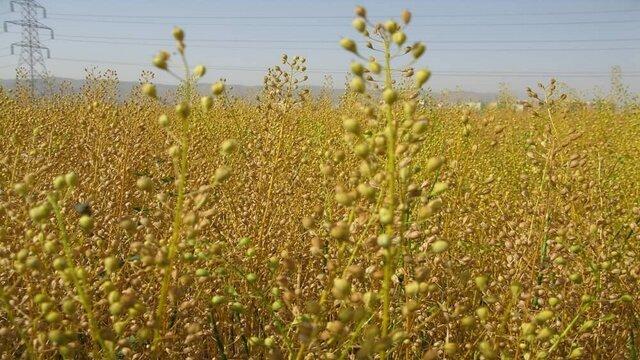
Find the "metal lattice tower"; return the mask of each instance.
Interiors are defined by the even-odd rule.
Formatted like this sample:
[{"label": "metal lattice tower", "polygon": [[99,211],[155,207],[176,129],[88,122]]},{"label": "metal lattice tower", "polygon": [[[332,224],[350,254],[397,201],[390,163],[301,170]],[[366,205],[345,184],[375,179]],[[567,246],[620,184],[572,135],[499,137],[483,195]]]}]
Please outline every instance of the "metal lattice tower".
[{"label": "metal lattice tower", "polygon": [[34,95],[36,86],[36,79],[47,77],[47,71],[43,51],[46,51],[47,58],[50,58],[50,50],[40,43],[39,30],[41,29],[50,31],[51,39],[55,38],[53,29],[39,22],[38,17],[39,10],[41,10],[43,18],[46,18],[46,9],[34,0],[15,0],[10,2],[10,7],[12,12],[16,12],[16,5],[20,7],[21,13],[21,20],[4,21],[4,31],[8,32],[9,25],[16,25],[21,27],[21,33],[22,37],[20,42],[11,43],[11,55],[15,54],[15,47],[21,47],[19,63],[18,67],[22,67],[26,69],[30,79],[30,90]]}]

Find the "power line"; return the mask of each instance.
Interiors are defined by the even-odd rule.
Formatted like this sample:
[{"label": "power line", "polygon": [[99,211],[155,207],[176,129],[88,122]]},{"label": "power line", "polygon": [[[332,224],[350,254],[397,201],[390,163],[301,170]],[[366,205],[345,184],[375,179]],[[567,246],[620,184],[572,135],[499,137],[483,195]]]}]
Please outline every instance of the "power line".
[{"label": "power line", "polygon": [[[428,40],[428,44],[440,43],[444,44],[453,43],[485,43],[489,44],[498,43],[517,43],[521,44],[528,43],[565,43],[588,42],[609,42],[632,41],[640,41],[640,38],[611,38],[607,39],[561,39],[531,40],[527,39],[509,40]],[[317,43],[336,44],[338,40],[316,40],[270,39],[193,39],[189,38],[187,42],[215,42],[238,43]],[[150,41],[165,41],[169,43],[174,43],[166,38],[142,38],[124,37],[102,36],[75,35],[59,34],[58,38],[100,39],[115,40]]]},{"label": "power line", "polygon": [[[184,16],[176,15],[124,15],[120,14],[114,15],[102,14],[104,15],[72,13],[52,13],[52,15],[71,17],[87,17],[110,18],[129,18],[168,19],[269,19],[291,19],[293,16],[263,15],[265,16],[227,16],[223,15],[211,16],[196,16],[188,15]],[[505,16],[539,16],[562,15],[577,15],[600,14],[611,14],[636,12],[640,12],[640,9],[621,9],[619,10],[604,10],[582,11],[571,11],[514,13],[454,14],[442,14],[414,15],[413,18],[437,18],[444,17],[448,18],[455,17],[482,17]],[[354,16],[338,15],[330,15],[326,16],[295,16],[296,19],[350,19]],[[394,17],[398,15],[388,15],[386,16],[375,16],[374,18]]]},{"label": "power line", "polygon": [[[559,52],[588,51],[613,51],[640,50],[640,47],[606,47],[604,48],[430,48],[430,51],[470,52],[479,51],[518,51],[525,52],[548,51]],[[344,50],[337,47],[328,48],[312,47],[290,47],[286,48],[280,47],[248,46],[238,46],[218,45],[214,46],[206,45],[190,45],[190,47],[197,48],[213,48],[236,49],[269,49],[292,50],[310,50],[335,51],[344,52]],[[91,40],[69,39],[57,39],[56,41],[72,42],[79,43],[90,43],[139,46],[158,47],[168,46],[168,43],[147,43],[133,42],[111,41]]]},{"label": "power line", "polygon": [[[463,27],[476,26],[481,27],[504,26],[537,26],[560,25],[564,26],[569,25],[584,25],[607,24],[615,24],[636,23],[640,22],[640,20],[634,19],[629,20],[598,20],[550,22],[522,22],[500,23],[490,22],[492,23],[446,23],[413,25],[413,27]],[[132,24],[140,24],[163,25],[171,26],[175,25],[174,23],[142,21],[114,20],[103,19],[71,18],[52,17],[51,19],[62,21],[81,22],[90,22]],[[289,24],[266,24],[214,23],[204,23],[182,23],[183,26],[193,25],[216,26],[223,26],[227,27],[231,26],[254,27],[289,27],[293,25]],[[299,26],[312,27],[336,27],[336,24],[310,24],[299,24]]]}]

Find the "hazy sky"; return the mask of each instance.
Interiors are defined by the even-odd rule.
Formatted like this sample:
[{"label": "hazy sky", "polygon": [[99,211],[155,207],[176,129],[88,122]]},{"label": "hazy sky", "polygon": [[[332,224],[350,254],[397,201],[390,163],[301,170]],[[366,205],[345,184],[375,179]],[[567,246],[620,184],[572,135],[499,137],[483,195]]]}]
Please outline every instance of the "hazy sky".
[{"label": "hazy sky", "polygon": [[[358,37],[351,25],[354,5],[362,3],[372,18],[398,17],[402,9],[407,8],[415,15],[407,34],[410,42],[422,39],[429,49],[421,64],[432,69],[434,75],[430,84],[434,89],[457,88],[474,91],[497,91],[499,82],[506,82],[517,91],[553,75],[579,89],[609,88],[609,73],[612,66],[621,65],[625,81],[635,91],[640,91],[640,0],[607,1],[603,0],[471,1],[406,1],[374,0],[357,2],[341,0],[306,1],[298,0],[174,1],[162,0],[39,0],[49,13],[42,22],[55,30],[56,40],[48,40],[44,31],[40,36],[51,50],[52,58],[47,60],[48,70],[57,77],[83,78],[84,67],[94,64],[100,69],[116,69],[122,80],[136,80],[158,49],[172,49],[171,30],[174,24],[182,26],[187,34],[188,56],[192,64],[202,63],[208,66],[207,81],[225,76],[231,84],[255,85],[260,84],[266,68],[279,62],[280,53],[307,57],[311,84],[320,84],[325,74],[332,74],[336,87],[343,87],[344,72],[353,56],[340,49],[337,43],[341,36]],[[19,28],[12,26],[9,33],[0,34],[0,78],[13,78],[18,56],[8,56],[10,43],[20,39]],[[9,0],[0,0],[0,17],[4,20],[19,18],[19,13],[9,13]],[[158,82],[173,83],[170,77],[159,74]]]}]

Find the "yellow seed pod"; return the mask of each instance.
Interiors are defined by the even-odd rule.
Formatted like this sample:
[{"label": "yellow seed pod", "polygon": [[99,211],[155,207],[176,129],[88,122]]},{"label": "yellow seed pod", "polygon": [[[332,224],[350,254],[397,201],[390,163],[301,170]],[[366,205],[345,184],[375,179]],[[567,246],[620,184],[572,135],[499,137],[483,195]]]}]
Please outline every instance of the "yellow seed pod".
[{"label": "yellow seed pod", "polygon": [[383,100],[388,104],[393,104],[398,98],[398,92],[393,89],[389,88],[388,88],[383,91]]},{"label": "yellow seed pod", "polygon": [[450,356],[452,356],[456,354],[458,350],[458,345],[455,343],[448,342],[444,344],[443,349],[446,354]]},{"label": "yellow seed pod", "polygon": [[153,188],[153,184],[152,180],[149,177],[143,176],[136,181],[136,185],[140,190],[144,191],[148,191],[152,189]]},{"label": "yellow seed pod", "polygon": [[415,73],[415,78],[416,86],[417,88],[421,88],[429,79],[431,75],[430,71],[426,69],[421,69]]},{"label": "yellow seed pod", "polygon": [[432,172],[436,171],[440,169],[444,162],[444,159],[441,157],[433,157],[429,159],[428,159],[426,167],[428,171]]},{"label": "yellow seed pod", "polygon": [[420,58],[423,55],[426,50],[426,46],[422,43],[416,43],[412,46],[412,50],[411,50],[413,58],[416,59]]},{"label": "yellow seed pod", "polygon": [[185,119],[189,116],[190,112],[190,105],[187,103],[183,102],[177,105],[176,104],[175,110],[176,114],[180,116],[181,118]]},{"label": "yellow seed pod", "polygon": [[357,93],[364,93],[365,91],[365,83],[362,77],[356,76],[350,82],[350,89]]},{"label": "yellow seed pod", "polygon": [[535,315],[535,319],[538,323],[542,323],[546,322],[550,320],[554,317],[554,312],[550,310],[543,310],[541,311]]},{"label": "yellow seed pod", "polygon": [[347,38],[344,38],[340,40],[340,45],[346,50],[351,52],[356,53],[357,51],[356,43],[351,39]]},{"label": "yellow seed pod", "polygon": [[393,42],[399,46],[401,46],[405,43],[406,39],[407,38],[405,33],[402,31],[398,31],[394,33],[392,37]]},{"label": "yellow seed pod", "polygon": [[225,90],[225,86],[223,82],[221,81],[217,81],[219,82],[214,83],[211,88],[212,92],[215,96],[221,95],[224,91]]},{"label": "yellow seed pod", "polygon": [[398,25],[395,21],[391,20],[389,20],[385,22],[384,27],[389,33],[393,34],[400,29]]},{"label": "yellow seed pod", "polygon": [[193,72],[195,76],[199,78],[204,76],[206,72],[206,67],[203,65],[198,65],[194,68]]},{"label": "yellow seed pod", "polygon": [[448,249],[449,245],[450,244],[446,241],[442,240],[438,240],[431,244],[431,251],[434,253],[441,253]]},{"label": "yellow seed pod", "polygon": [[485,321],[488,319],[489,315],[489,309],[486,307],[480,307],[476,309],[476,314],[480,320]]},{"label": "yellow seed pod", "polygon": [[183,29],[180,29],[182,28],[176,26],[172,31],[172,34],[175,40],[182,42],[184,39],[185,34],[184,33]]},{"label": "yellow seed pod", "polygon": [[374,61],[371,61],[368,66],[368,68],[372,73],[376,74],[380,74],[380,73],[382,70],[381,66],[378,62]]},{"label": "yellow seed pod", "polygon": [[75,187],[78,183],[78,177],[76,173],[74,172],[70,172],[65,175],[65,181],[68,187]]},{"label": "yellow seed pod", "polygon": [[484,291],[487,289],[488,285],[488,279],[486,276],[482,275],[475,278],[474,281],[476,285],[480,291]]},{"label": "yellow seed pod", "polygon": [[339,278],[335,278],[333,282],[332,293],[336,299],[342,299],[346,298],[349,294],[351,289],[351,285],[347,280]]},{"label": "yellow seed pod", "polygon": [[147,83],[142,86],[142,92],[146,95],[150,97],[155,98],[157,97],[157,94],[155,85],[148,83]]},{"label": "yellow seed pod", "polygon": [[366,29],[366,22],[361,18],[357,18],[352,21],[352,25],[354,29],[361,33],[365,31]]},{"label": "yellow seed pod", "polygon": [[210,96],[202,96],[200,100],[201,109],[204,111],[210,110],[213,105],[213,98]]},{"label": "yellow seed pod", "polygon": [[167,127],[169,125],[170,121],[167,115],[165,114],[163,114],[158,117],[158,124],[163,127]]},{"label": "yellow seed pod", "polygon": [[364,66],[360,63],[355,61],[351,63],[350,68],[351,72],[355,75],[360,77],[363,75],[364,71]]},{"label": "yellow seed pod", "polygon": [[360,17],[365,18],[366,16],[366,9],[362,6],[356,6],[355,10],[355,14]]},{"label": "yellow seed pod", "polygon": [[167,60],[160,56],[155,56],[152,61],[153,65],[160,69],[165,70],[168,68]]}]

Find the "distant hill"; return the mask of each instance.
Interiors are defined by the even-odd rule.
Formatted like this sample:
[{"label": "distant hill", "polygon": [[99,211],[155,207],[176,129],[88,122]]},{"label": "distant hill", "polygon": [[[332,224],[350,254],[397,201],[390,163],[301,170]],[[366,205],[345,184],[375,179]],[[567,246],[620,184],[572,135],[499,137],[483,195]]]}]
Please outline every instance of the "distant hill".
[{"label": "distant hill", "polygon": [[[457,91],[448,91],[434,92],[433,95],[436,100],[455,103],[466,102],[477,102],[488,103],[496,100],[497,93],[489,93],[465,91]],[[233,96],[253,100],[263,87],[261,86],[229,85],[230,91]],[[63,82],[69,83],[74,92],[79,91],[84,83],[84,80],[64,78],[53,78],[53,88],[55,92]],[[119,81],[118,94],[120,99],[126,98],[138,83],[130,81]],[[158,93],[163,95],[175,93],[176,85],[156,84]],[[1,79],[0,84],[6,89],[13,89],[16,85],[16,79]],[[311,95],[317,96],[321,94],[322,87],[318,86],[310,86]],[[337,100],[343,93],[345,89],[333,89],[332,94],[332,99]],[[209,84],[199,84],[199,90],[203,93],[209,92]],[[46,88],[41,80],[37,83],[36,87],[41,90]]]}]

